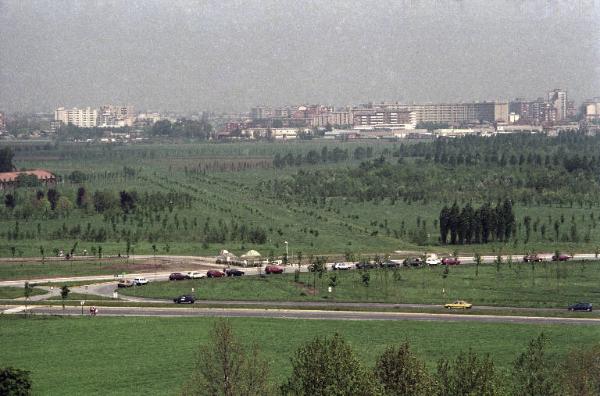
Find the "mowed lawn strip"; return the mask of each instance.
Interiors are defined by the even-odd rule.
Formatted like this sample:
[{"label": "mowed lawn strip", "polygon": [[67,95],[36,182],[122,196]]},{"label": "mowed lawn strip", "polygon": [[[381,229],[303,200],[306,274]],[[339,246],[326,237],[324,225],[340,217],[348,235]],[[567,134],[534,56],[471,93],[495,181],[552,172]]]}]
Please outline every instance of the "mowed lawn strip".
[{"label": "mowed lawn strip", "polygon": [[[0,299],[13,299],[17,298],[24,297],[24,288],[19,287],[5,286],[0,286]],[[37,288],[32,288],[30,296],[45,294],[48,292],[44,290]]]},{"label": "mowed lawn strip", "polygon": [[152,264],[142,265],[137,262],[128,262],[124,259],[122,260],[100,261],[48,261],[44,263],[38,262],[8,263],[0,263],[0,280],[25,279],[31,279],[33,282],[37,278],[76,276],[109,275],[119,274],[125,272],[154,271]]},{"label": "mowed lawn strip", "polygon": [[[449,266],[449,272],[445,278],[443,266],[411,269],[403,268],[396,270],[369,270],[370,280],[367,287],[362,279],[362,272],[357,270],[345,271],[331,271],[320,277],[312,273],[300,273],[300,283],[294,282],[294,274],[270,275],[265,277],[247,276],[232,278],[208,279],[162,282],[152,282],[142,287],[120,290],[123,294],[144,297],[171,299],[179,295],[193,293],[201,300],[257,300],[280,301],[286,300],[303,301],[317,300],[350,301],[371,301],[376,302],[442,304],[457,299],[464,299],[476,305],[490,305],[514,307],[555,307],[562,308],[579,301],[586,301],[600,306],[600,262],[563,262],[529,263],[515,262],[510,265],[503,263],[498,270],[494,264],[480,265],[478,270],[475,265]],[[337,276],[337,285],[330,294],[328,289],[330,276]]]},{"label": "mowed lawn strip", "polygon": [[[73,394],[102,395],[157,394],[176,395],[189,375],[197,346],[207,341],[214,318],[130,318],[86,317],[78,318],[1,316],[0,321],[0,339],[5,340],[0,357],[0,366],[12,366],[32,371],[34,394],[55,395]],[[270,362],[273,370],[271,379],[272,383],[280,383],[291,371],[289,359],[300,345],[316,336],[331,335],[338,331],[349,341],[365,364],[372,366],[376,357],[388,345],[408,341],[432,369],[441,356],[453,357],[458,351],[470,348],[479,353],[489,353],[500,370],[507,370],[518,353],[524,349],[529,340],[544,332],[550,339],[549,354],[552,359],[562,356],[571,348],[585,346],[597,339],[597,326],[541,325],[440,322],[337,321],[231,318],[231,322],[237,335],[246,344],[257,343]]]}]

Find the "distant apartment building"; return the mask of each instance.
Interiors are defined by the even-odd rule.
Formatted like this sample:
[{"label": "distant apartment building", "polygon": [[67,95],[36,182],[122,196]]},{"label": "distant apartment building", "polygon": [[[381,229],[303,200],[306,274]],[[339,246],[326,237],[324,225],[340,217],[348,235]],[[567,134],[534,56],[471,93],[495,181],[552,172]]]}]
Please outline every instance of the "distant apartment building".
[{"label": "distant apartment building", "polygon": [[274,113],[272,108],[263,106],[259,106],[251,108],[250,113],[250,117],[254,120],[258,120],[265,119],[273,117]]},{"label": "distant apartment building", "polygon": [[144,113],[141,113],[137,115],[136,120],[142,123],[153,124],[159,121],[163,118],[160,113],[156,112],[148,112]]},{"label": "distant apartment building", "polygon": [[555,89],[547,93],[547,101],[552,109],[553,109],[555,121],[562,121],[567,119],[567,112],[568,108],[567,93],[565,90],[559,89]]},{"label": "distant apartment building", "polygon": [[557,111],[552,105],[552,104],[542,98],[530,101],[520,98],[510,102],[510,113],[512,113],[519,116],[518,119],[520,123],[529,123],[538,124],[548,122],[557,122]]},{"label": "distant apartment building", "polygon": [[6,125],[5,116],[3,112],[0,112],[0,131],[5,131],[6,129]]},{"label": "distant apartment building", "polygon": [[125,106],[105,105],[100,107],[98,125],[101,127],[108,127],[117,128],[134,125],[135,120],[134,107],[129,105]]},{"label": "distant apartment building", "polygon": [[353,117],[353,124],[355,128],[368,126],[391,127],[404,127],[404,129],[411,129],[415,127],[417,122],[416,117],[416,113],[413,111],[400,110],[385,108],[375,108],[371,109],[354,110],[352,113]]},{"label": "distant apartment building", "polygon": [[[368,105],[381,113],[375,115],[375,122],[380,122],[382,118],[386,118],[386,112],[388,112],[399,120],[406,120],[409,114],[414,113],[414,115],[410,115],[410,122],[416,124],[425,122],[440,123],[447,123],[451,125],[466,123],[493,122],[504,123],[508,122],[509,116],[509,109],[508,102],[474,102],[470,103],[449,103],[427,104],[405,104],[393,103],[395,104]],[[356,115],[359,110],[354,110],[354,120],[361,122],[361,118],[357,119]]]},{"label": "distant apartment building", "polygon": [[98,110],[89,107],[83,108],[73,108],[69,109],[62,107],[55,110],[55,115],[54,117],[55,121],[59,121],[66,125],[70,124],[82,128],[90,128],[98,126]]},{"label": "distant apartment building", "polygon": [[600,120],[600,97],[595,97],[594,99],[588,100],[584,102],[584,116],[587,121],[596,121]]},{"label": "distant apartment building", "polygon": [[333,112],[320,114],[313,116],[310,124],[314,127],[320,127],[328,125],[353,125],[353,120],[352,113],[347,111],[341,112],[337,112]]}]

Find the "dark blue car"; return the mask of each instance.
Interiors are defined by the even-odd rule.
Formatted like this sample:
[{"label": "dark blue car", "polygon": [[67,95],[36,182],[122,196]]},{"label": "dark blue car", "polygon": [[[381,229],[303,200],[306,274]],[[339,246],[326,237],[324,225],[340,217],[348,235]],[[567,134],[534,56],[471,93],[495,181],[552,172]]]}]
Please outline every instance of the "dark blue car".
[{"label": "dark blue car", "polygon": [[592,304],[590,303],[585,302],[581,302],[569,306],[568,309],[570,311],[584,311],[591,312],[592,310]]}]

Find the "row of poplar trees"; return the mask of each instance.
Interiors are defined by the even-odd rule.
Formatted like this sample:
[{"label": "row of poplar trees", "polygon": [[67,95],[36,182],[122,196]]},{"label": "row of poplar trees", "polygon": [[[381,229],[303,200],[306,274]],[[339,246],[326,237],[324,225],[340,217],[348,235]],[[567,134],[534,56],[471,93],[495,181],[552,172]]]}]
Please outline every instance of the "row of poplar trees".
[{"label": "row of poplar trees", "polygon": [[440,241],[444,244],[456,244],[487,243],[493,241],[508,241],[512,235],[516,232],[516,223],[511,201],[507,199],[502,202],[498,202],[494,208],[489,202],[476,209],[469,202],[461,209],[456,202],[449,208],[445,205],[441,210],[439,218],[440,236]]}]

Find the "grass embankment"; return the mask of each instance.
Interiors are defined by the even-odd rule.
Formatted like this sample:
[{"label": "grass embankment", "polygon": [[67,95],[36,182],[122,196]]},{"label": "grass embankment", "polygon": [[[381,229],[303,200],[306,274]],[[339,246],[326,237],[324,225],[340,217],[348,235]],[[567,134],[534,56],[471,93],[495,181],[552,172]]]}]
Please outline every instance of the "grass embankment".
[{"label": "grass embankment", "polygon": [[115,274],[127,273],[145,271],[161,271],[167,268],[159,264],[146,264],[120,259],[122,260],[98,261],[55,261],[42,263],[40,262],[4,263],[0,264],[0,280],[23,279],[29,279],[34,280],[38,278],[69,276],[81,276],[106,275],[109,277]]},{"label": "grass embankment", "polygon": [[[0,287],[0,299],[13,299],[21,297],[24,297],[24,288],[18,287],[13,287],[7,286],[5,287]],[[45,294],[47,293],[45,290],[37,288],[32,288],[30,296]]]},{"label": "grass embankment", "polygon": [[[368,288],[362,281],[362,272],[356,270],[325,273],[321,279],[313,273],[300,273],[300,283],[294,282],[294,274],[272,275],[263,278],[254,276],[235,278],[189,280],[174,282],[152,282],[147,285],[133,289],[121,290],[122,294],[156,298],[172,298],[181,294],[190,294],[193,287],[198,298],[212,300],[257,300],[280,301],[288,300],[301,301],[317,300],[352,301],[377,301],[381,302],[441,304],[456,299],[465,299],[476,305],[489,305],[519,307],[564,307],[578,301],[588,301],[600,306],[600,262],[585,262],[547,263],[523,264],[522,263],[502,264],[498,270],[493,264],[482,265],[477,269],[475,265],[463,265],[450,267],[447,277],[443,276],[444,267],[427,267],[415,269],[381,270],[369,270],[370,280]],[[333,275],[337,276],[337,285],[331,294],[327,292],[329,277]]]},{"label": "grass embankment", "polygon": [[[193,366],[193,357],[199,343],[206,342],[214,318],[89,318],[32,317],[28,319],[12,316],[0,316],[0,339],[5,340],[0,357],[0,366],[8,365],[32,371],[35,394],[54,395],[73,394],[100,395],[161,394],[176,395]],[[443,356],[453,357],[458,351],[471,347],[477,353],[489,353],[500,369],[507,369],[518,353],[525,348],[528,341],[543,331],[550,338],[549,353],[551,358],[562,356],[571,348],[584,346],[597,339],[597,327],[589,326],[419,322],[353,321],[337,321],[230,318],[236,332],[245,343],[258,343],[273,367],[271,381],[279,384],[290,372],[289,359],[298,346],[317,335],[328,335],[338,331],[349,341],[366,364],[373,365],[375,358],[386,346],[406,340],[412,344],[416,352],[433,368],[437,359]]]}]

